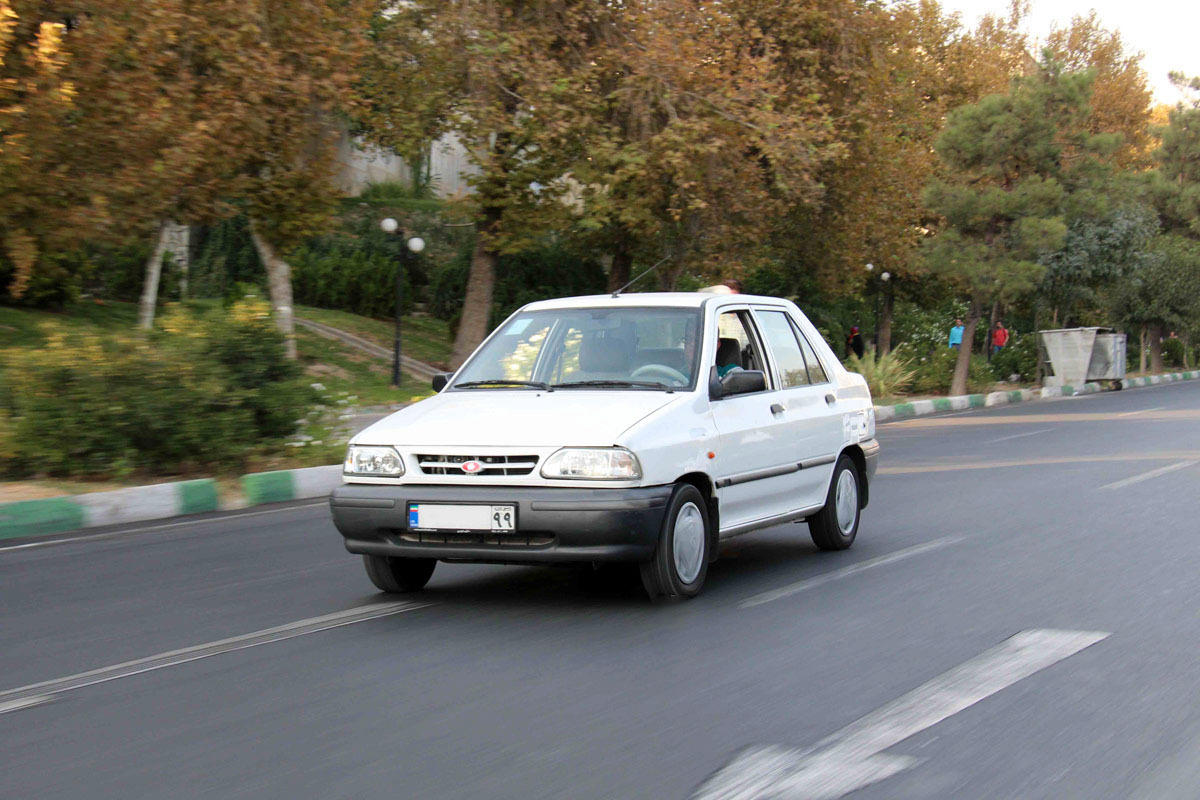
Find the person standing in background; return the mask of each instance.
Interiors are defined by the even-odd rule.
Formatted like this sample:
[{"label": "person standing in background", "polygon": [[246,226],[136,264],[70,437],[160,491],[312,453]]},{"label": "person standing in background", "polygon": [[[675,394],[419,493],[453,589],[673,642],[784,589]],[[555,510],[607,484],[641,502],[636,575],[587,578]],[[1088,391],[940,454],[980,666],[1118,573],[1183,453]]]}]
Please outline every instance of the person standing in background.
[{"label": "person standing in background", "polygon": [[949,334],[949,347],[953,349],[959,349],[962,344],[964,332],[964,328],[961,319],[956,318]]},{"label": "person standing in background", "polygon": [[862,337],[857,326],[852,326],[849,334],[847,338],[847,357],[852,353],[861,360],[865,351]]},{"label": "person standing in background", "polygon": [[998,320],[992,333],[992,355],[998,353],[1001,349],[1005,347],[1009,339],[1009,331],[1003,326],[1002,322]]}]

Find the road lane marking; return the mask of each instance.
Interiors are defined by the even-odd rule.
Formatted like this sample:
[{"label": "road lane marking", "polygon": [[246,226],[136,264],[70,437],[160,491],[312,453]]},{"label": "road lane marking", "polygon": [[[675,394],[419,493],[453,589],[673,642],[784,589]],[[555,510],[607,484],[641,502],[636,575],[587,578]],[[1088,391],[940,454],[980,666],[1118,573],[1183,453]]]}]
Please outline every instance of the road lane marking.
[{"label": "road lane marking", "polygon": [[1048,428],[1046,429],[1041,429],[1029,432],[1022,433],[1006,436],[991,440],[985,443],[996,443],[1013,439],[1025,437],[1047,432],[1055,429],[1053,428]]},{"label": "road lane marking", "polygon": [[1131,416],[1144,413],[1164,410],[1165,407],[1153,407],[1151,408],[1143,409],[1127,412],[1120,413],[1115,416],[1119,418]]},{"label": "road lane marking", "polygon": [[742,752],[703,784],[693,796],[694,800],[832,800],[920,763],[916,758],[883,754],[885,750],[1012,685],[1110,636],[1109,632],[1026,630],[847,726],[810,748],[754,747]]},{"label": "road lane marking", "polygon": [[890,564],[962,541],[966,538],[958,536],[942,538],[855,563],[839,569],[801,580],[783,587],[757,594],[741,602],[738,607],[742,609],[750,608],[790,596],[809,589],[877,567]]},{"label": "road lane marking", "polygon": [[1200,460],[1188,460],[1179,462],[1133,476],[1128,478],[1104,485],[1100,489],[1118,489],[1158,477],[1171,472],[1193,466],[1200,462]]},{"label": "road lane marking", "polygon": [[923,474],[923,473],[1041,466],[1072,464],[1136,461],[1163,461],[1173,459],[1200,459],[1200,451],[1164,451],[1149,453],[1133,453],[1108,455],[1047,457],[1027,459],[995,460],[975,462],[945,462],[929,464],[917,464],[906,466],[880,467],[876,474],[886,475]]},{"label": "road lane marking", "polygon": [[285,507],[237,513],[229,513],[213,517],[110,531],[88,535],[58,538],[0,547],[0,552],[15,550],[32,549],[54,545],[101,540],[171,528],[218,522],[225,520],[233,520],[262,515],[286,512],[328,504],[328,498],[321,498],[314,501],[291,504]]},{"label": "road lane marking", "polygon": [[435,604],[407,601],[375,603],[298,621],[230,638],[161,653],[147,657],[0,692],[0,714],[37,704],[28,702],[41,696],[43,702],[53,695],[231,652],[294,638],[335,628],[428,607]]},{"label": "road lane marking", "polygon": [[0,714],[23,709],[28,708],[50,702],[53,698],[48,695],[36,695],[22,699],[0,702]]}]

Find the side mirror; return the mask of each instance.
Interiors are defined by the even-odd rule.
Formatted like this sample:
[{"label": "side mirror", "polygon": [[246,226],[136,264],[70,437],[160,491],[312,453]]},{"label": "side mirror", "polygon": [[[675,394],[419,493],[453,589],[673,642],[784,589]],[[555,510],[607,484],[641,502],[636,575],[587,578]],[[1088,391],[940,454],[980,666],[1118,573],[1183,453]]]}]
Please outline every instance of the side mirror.
[{"label": "side mirror", "polygon": [[710,372],[709,386],[711,399],[717,399],[737,395],[766,391],[766,381],[764,372],[756,370],[735,370],[729,373],[723,378],[717,378],[717,369],[714,365]]},{"label": "side mirror", "polygon": [[454,373],[437,373],[432,376],[432,387],[435,392],[439,392],[443,390]]},{"label": "side mirror", "polygon": [[755,370],[736,370],[726,375],[722,380],[725,395],[728,396],[760,392],[765,391],[767,387],[764,372]]}]

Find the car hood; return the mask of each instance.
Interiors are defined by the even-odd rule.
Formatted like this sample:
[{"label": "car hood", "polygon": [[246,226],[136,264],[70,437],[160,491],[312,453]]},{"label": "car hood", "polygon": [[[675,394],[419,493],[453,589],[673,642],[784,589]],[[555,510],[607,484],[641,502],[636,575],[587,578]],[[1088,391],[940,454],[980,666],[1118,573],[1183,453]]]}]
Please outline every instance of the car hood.
[{"label": "car hood", "polygon": [[351,441],[363,444],[385,444],[406,447],[421,445],[464,447],[483,446],[612,446],[623,432],[648,415],[679,398],[681,394],[652,391],[564,390],[555,391],[481,389],[444,392],[403,409],[361,431]]}]

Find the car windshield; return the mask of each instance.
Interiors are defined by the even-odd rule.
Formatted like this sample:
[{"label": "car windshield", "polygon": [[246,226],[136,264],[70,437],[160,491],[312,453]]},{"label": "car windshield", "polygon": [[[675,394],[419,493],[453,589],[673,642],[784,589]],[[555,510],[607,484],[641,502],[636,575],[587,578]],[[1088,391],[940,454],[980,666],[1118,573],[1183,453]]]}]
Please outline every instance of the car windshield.
[{"label": "car windshield", "polygon": [[666,391],[692,387],[697,368],[700,322],[699,309],[648,307],[625,307],[621,308],[577,308],[530,311],[513,316],[466,364],[451,387],[467,391],[497,389],[578,389]]}]

